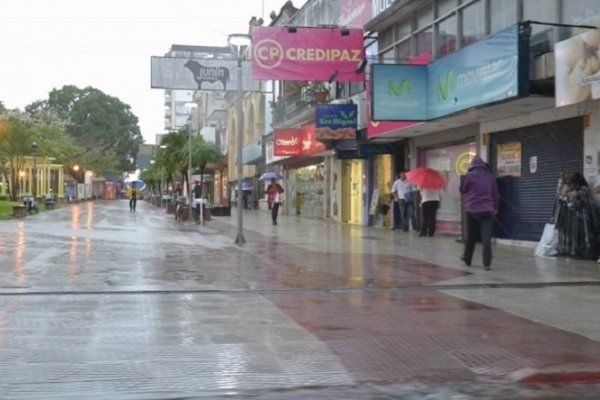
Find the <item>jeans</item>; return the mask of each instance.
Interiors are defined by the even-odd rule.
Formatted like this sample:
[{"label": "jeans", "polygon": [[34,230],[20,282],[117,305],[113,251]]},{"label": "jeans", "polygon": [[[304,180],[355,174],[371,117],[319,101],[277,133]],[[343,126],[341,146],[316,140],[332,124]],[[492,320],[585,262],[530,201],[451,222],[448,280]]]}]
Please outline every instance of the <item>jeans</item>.
[{"label": "jeans", "polygon": [[392,228],[395,229],[400,229],[402,226],[402,218],[400,204],[401,200],[394,200],[393,203],[393,217]]},{"label": "jeans", "polygon": [[467,238],[465,242],[464,255],[464,261],[467,265],[471,264],[473,254],[476,242],[480,239],[483,246],[482,258],[484,267],[488,267],[491,265],[492,257],[492,248],[491,243],[493,223],[493,213],[489,212],[485,213],[467,213],[466,216]]},{"label": "jeans", "polygon": [[414,230],[416,226],[416,215],[415,217],[413,202],[408,202],[401,200],[402,227],[404,231],[408,231],[411,223]]}]

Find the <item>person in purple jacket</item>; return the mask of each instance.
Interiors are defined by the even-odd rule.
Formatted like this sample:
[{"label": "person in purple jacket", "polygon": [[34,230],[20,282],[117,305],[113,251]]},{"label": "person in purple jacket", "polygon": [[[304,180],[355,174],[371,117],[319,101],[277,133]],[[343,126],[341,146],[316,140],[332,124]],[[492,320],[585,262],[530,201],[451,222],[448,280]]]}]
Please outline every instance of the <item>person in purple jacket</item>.
[{"label": "person in purple jacket", "polygon": [[482,256],[484,268],[488,271],[491,267],[492,255],[492,248],[491,243],[493,223],[494,217],[497,213],[499,205],[499,197],[497,183],[488,166],[479,156],[475,156],[472,160],[468,172],[463,178],[460,184],[460,191],[464,196],[464,200],[466,216],[467,237],[464,248],[464,252],[461,258],[466,265],[470,267],[476,242],[480,236],[483,246]]}]

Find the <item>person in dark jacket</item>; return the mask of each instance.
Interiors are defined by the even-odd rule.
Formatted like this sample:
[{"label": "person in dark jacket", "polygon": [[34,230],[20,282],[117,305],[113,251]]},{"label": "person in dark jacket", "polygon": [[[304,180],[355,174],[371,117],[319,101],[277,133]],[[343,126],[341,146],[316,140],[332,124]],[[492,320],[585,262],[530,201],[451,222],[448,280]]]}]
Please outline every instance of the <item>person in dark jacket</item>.
[{"label": "person in dark jacket", "polygon": [[488,166],[479,156],[475,156],[472,161],[468,172],[463,178],[460,184],[460,192],[464,195],[463,199],[465,206],[466,217],[467,237],[464,248],[464,252],[461,258],[466,265],[470,267],[476,242],[480,236],[484,250],[482,254],[484,268],[488,271],[491,267],[492,255],[491,241],[494,216],[497,214],[499,203],[499,195],[496,180],[492,174]]}]

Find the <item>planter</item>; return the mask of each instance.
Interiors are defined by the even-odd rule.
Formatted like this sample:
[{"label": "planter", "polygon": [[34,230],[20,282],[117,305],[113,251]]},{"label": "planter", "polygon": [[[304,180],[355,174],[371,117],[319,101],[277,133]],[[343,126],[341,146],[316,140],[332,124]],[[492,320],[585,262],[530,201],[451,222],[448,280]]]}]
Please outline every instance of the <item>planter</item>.
[{"label": "planter", "polygon": [[329,96],[329,92],[327,91],[317,91],[313,93],[313,99],[317,102],[326,102]]}]

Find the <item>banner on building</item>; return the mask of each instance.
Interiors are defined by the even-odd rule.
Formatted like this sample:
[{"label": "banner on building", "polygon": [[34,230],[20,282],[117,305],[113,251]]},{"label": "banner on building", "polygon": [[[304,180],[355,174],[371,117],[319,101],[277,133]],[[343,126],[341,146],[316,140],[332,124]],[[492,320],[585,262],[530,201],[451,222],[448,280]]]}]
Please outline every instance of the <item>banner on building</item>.
[{"label": "banner on building", "polygon": [[[190,90],[223,91],[237,91],[238,87],[237,76],[237,60],[223,60],[188,58],[160,57],[151,57],[151,88]],[[259,82],[252,79],[251,62],[242,62],[242,91],[256,91],[260,89]]]},{"label": "banner on building", "polygon": [[523,96],[529,95],[528,78],[528,56],[524,53],[523,39],[519,32],[521,25],[516,25],[495,33],[484,40],[472,44],[458,51],[424,66],[404,64],[376,64],[372,66],[372,92],[371,115],[374,120],[403,121],[425,121],[438,118],[479,106],[487,105]]},{"label": "banner on building", "polygon": [[316,108],[316,115],[315,119],[316,131],[316,140],[347,140],[356,138],[357,122],[357,108],[356,104],[319,104]]},{"label": "banner on building", "polygon": [[273,134],[274,138],[274,156],[301,156],[310,155],[322,152],[326,150],[326,146],[316,140],[316,131],[314,123],[301,128],[275,129]]},{"label": "banner on building", "polygon": [[600,29],[595,29],[555,44],[555,91],[556,107],[563,106],[600,98],[600,63],[597,58],[600,53]]},{"label": "banner on building", "polygon": [[334,3],[340,7],[339,12],[338,25],[341,26],[363,28],[365,24],[371,20],[372,10],[372,0],[339,0]]},{"label": "banner on building", "polygon": [[358,69],[364,59],[363,30],[338,27],[317,28],[313,27],[253,27],[251,32],[252,50],[252,71],[254,79],[263,80],[277,80],[364,81],[364,71]]}]

